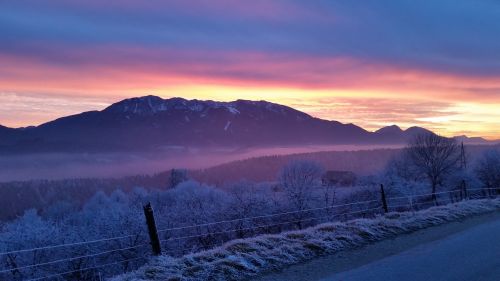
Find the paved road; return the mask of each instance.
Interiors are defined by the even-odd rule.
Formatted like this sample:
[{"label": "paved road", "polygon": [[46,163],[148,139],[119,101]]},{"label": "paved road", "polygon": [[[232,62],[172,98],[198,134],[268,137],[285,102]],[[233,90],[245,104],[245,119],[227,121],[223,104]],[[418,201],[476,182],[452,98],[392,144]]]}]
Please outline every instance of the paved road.
[{"label": "paved road", "polygon": [[282,272],[273,274],[263,277],[262,281],[276,280],[339,281],[401,281],[445,280],[462,281],[500,281],[500,214],[496,213],[460,222],[432,228],[392,240],[380,242],[362,249],[324,258],[287,269]]},{"label": "paved road", "polygon": [[473,281],[486,280],[496,281],[500,280],[500,218],[474,227],[439,240],[421,245],[400,253],[349,271],[334,274],[321,280],[325,281],[344,280],[348,281],[382,280],[386,281],[399,280],[456,280]]}]

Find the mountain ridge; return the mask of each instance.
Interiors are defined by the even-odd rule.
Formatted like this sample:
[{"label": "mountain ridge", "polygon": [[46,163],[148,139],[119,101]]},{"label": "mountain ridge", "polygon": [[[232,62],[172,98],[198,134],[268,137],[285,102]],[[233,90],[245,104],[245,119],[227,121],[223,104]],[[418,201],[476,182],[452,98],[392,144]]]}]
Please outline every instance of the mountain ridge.
[{"label": "mountain ridge", "polygon": [[[84,152],[97,151],[148,150],[176,146],[201,147],[232,147],[239,146],[244,147],[282,145],[338,144],[402,144],[415,134],[430,131],[420,127],[411,127],[405,130],[395,125],[384,127],[374,132],[368,131],[356,125],[321,119],[287,106],[262,100],[256,101],[239,99],[234,101],[224,102],[208,100],[189,100],[178,97],[166,99],[151,95],[121,100],[99,111],[89,111],[56,119],[34,127],[16,129],[0,126],[0,151],[23,152],[42,152],[75,151]],[[471,138],[475,142],[487,142],[481,138]],[[467,142],[469,138],[460,135],[459,140]]]}]

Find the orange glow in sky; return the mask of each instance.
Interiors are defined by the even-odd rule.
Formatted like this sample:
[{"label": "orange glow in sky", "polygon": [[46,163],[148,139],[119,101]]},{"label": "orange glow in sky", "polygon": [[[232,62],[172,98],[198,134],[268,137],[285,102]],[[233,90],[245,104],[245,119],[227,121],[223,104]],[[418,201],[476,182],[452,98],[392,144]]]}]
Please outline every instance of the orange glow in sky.
[{"label": "orange glow in sky", "polygon": [[227,101],[239,99],[265,100],[290,106],[320,118],[355,124],[369,130],[395,124],[401,127],[422,126],[447,136],[463,135],[500,139],[500,38],[499,9],[459,0],[460,4],[454,4],[395,1],[375,1],[363,5],[333,1],[313,3],[298,3],[275,1],[230,2],[152,1],[145,5],[140,1],[114,2],[53,0],[48,6],[36,1],[13,1],[0,4],[0,66],[0,125],[12,127],[36,125],[64,116],[91,110],[100,110],[121,99],[146,95]]},{"label": "orange glow in sky", "polygon": [[470,94],[459,91],[442,93],[430,90],[422,91],[412,88],[384,89],[378,85],[372,89],[366,86],[359,88],[314,88],[261,85],[254,83],[241,84],[236,81],[232,83],[198,82],[190,84],[186,78],[173,79],[162,84],[161,79],[153,78],[140,81],[130,78],[130,84],[123,78],[123,82],[115,83],[82,77],[81,79],[67,80],[62,83],[51,81],[24,83],[17,87],[13,85],[0,94],[0,98],[5,107],[0,116],[4,125],[16,127],[30,125],[36,125],[63,116],[91,110],[101,110],[112,103],[124,98],[153,94],[166,98],[178,96],[190,99],[229,101],[238,99],[265,100],[290,106],[320,118],[355,124],[369,130],[375,130],[384,126],[396,124],[404,128],[412,126],[423,126],[445,135],[456,135],[481,136],[491,139],[500,138],[498,127],[500,118],[500,102],[493,98],[477,102]]}]

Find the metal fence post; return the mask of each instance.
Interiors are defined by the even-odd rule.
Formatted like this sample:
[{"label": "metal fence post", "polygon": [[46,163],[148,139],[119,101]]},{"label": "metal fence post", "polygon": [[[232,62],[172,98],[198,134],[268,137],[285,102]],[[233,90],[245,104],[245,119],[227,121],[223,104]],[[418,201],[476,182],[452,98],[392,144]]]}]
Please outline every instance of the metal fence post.
[{"label": "metal fence post", "polygon": [[388,211],[388,207],[386,199],[386,197],[383,184],[380,184],[381,199],[383,208],[385,213],[389,212]]},{"label": "metal fence post", "polygon": [[148,203],[143,207],[149,234],[150,239],[150,243],[152,247],[152,249],[153,255],[157,256],[161,255],[161,247],[155,221],[154,214],[152,207],[150,203]]}]

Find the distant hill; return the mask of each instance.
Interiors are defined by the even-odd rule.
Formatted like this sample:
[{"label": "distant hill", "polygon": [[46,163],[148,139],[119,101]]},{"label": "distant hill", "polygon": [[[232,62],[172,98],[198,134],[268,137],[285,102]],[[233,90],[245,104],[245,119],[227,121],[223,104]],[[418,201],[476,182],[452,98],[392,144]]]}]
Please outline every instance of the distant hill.
[{"label": "distant hill", "polygon": [[[382,144],[403,144],[412,136],[420,132],[428,132],[425,128],[413,127],[403,131],[397,126],[386,127],[374,132],[370,132],[355,125],[320,119],[289,107],[264,101],[239,100],[230,102],[191,100],[179,98],[164,99],[154,96],[145,96],[137,98],[126,99],[112,105],[101,111],[92,111],[57,119],[39,126],[16,129],[0,127],[0,151],[11,153],[50,152],[90,152],[131,151],[173,149],[181,147],[261,147],[277,145]],[[460,137],[463,141],[468,142],[468,137]],[[473,139],[477,143],[485,140]]]},{"label": "distant hill", "polygon": [[205,169],[191,171],[189,175],[199,181],[219,186],[223,186],[226,183],[235,182],[241,180],[248,180],[256,182],[275,181],[281,168],[293,160],[308,160],[316,162],[320,164],[327,170],[332,170],[351,171],[359,175],[372,175],[381,171],[391,159],[401,151],[400,149],[377,149],[373,150],[347,151],[330,151],[284,155],[279,155],[259,157],[236,161],[231,162]]}]

